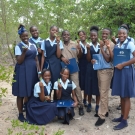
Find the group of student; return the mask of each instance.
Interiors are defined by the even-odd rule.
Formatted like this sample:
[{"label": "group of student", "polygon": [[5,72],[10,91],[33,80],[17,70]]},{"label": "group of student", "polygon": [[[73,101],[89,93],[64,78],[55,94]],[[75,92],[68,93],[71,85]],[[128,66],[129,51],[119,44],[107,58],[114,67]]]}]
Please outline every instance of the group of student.
[{"label": "group of student", "polygon": [[[74,111],[74,107],[78,106],[79,110],[79,115],[84,115],[84,106],[88,107],[87,108],[87,112],[91,112],[91,105],[92,95],[96,96],[95,114],[94,116],[99,118],[98,119],[95,124],[95,126],[101,126],[105,121],[105,117],[108,117],[108,93],[111,86],[112,90],[112,95],[120,96],[121,106],[121,116],[112,120],[114,122],[119,122],[118,126],[114,126],[114,130],[119,130],[124,128],[128,126],[127,121],[130,109],[130,98],[135,97],[134,76],[134,72],[133,63],[135,63],[135,47],[133,38],[129,37],[128,34],[129,30],[127,25],[125,23],[119,27],[118,32],[118,38],[112,38],[112,42],[110,39],[111,35],[111,30],[108,28],[104,28],[102,31],[102,40],[98,42],[98,34],[99,30],[97,26],[90,27],[90,35],[91,43],[86,42],[87,37],[85,31],[82,30],[78,32],[79,41],[77,42],[71,41],[70,37],[70,33],[68,30],[64,30],[61,35],[62,40],[59,39],[61,38],[57,35],[59,31],[58,26],[50,26],[50,34],[47,39],[43,40],[39,37],[39,33],[37,27],[35,26],[30,27],[31,38],[28,37],[28,32],[23,25],[19,25],[18,31],[21,41],[18,45],[15,46],[15,54],[17,62],[15,68],[14,80],[16,80],[12,86],[12,94],[17,97],[17,105],[19,113],[18,119],[22,122],[27,121],[32,124],[36,124],[41,125],[46,124],[53,120],[56,116],[60,119],[62,119],[64,124],[69,124],[69,122],[75,115]],[[113,60],[113,49],[120,48],[130,49],[130,60],[126,62],[118,64],[114,67],[106,69],[96,70],[93,69],[93,64],[96,62],[93,58],[93,54],[102,54],[106,62],[111,63]],[[65,64],[69,64],[69,59],[73,59],[71,58],[75,58],[78,64],[79,68],[79,72],[71,74],[68,68],[61,68],[61,61],[65,63]],[[57,108],[55,100],[69,100],[74,101],[73,107],[59,107]],[[53,89],[54,91],[54,101],[52,101],[50,96]],[[23,108],[26,108],[26,118],[24,118],[23,112]],[[82,95],[81,90],[84,90],[84,100]],[[125,66],[129,66],[129,68],[124,68]],[[88,98],[88,104],[86,103]],[[39,77],[41,79],[39,82]]]}]

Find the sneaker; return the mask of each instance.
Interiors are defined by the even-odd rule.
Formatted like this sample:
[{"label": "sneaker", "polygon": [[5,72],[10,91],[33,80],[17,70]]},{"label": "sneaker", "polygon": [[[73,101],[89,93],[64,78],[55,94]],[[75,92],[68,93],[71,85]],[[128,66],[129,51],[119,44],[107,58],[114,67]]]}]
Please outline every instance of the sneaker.
[{"label": "sneaker", "polygon": [[88,104],[87,108],[87,112],[91,112],[91,104]]},{"label": "sneaker", "polygon": [[83,107],[80,107],[79,110],[79,114],[80,116],[84,115],[84,112]]},{"label": "sneaker", "polygon": [[127,121],[127,120],[122,119],[122,120],[118,125],[113,127],[114,130],[120,130],[128,126]]}]

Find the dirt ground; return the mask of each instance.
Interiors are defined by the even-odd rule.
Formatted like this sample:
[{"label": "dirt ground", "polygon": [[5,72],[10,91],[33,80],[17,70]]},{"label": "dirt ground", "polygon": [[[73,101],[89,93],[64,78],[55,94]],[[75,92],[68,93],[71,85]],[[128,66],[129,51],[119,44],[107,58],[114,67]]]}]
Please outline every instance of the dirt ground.
[{"label": "dirt ground", "polygon": [[[97,118],[94,117],[95,111],[94,112],[95,105],[96,104],[92,103],[92,112],[88,113],[86,112],[86,108],[84,108],[85,112],[85,115],[83,116],[79,116],[78,113],[78,108],[75,108],[75,115],[74,119],[70,122],[70,125],[64,125],[59,121],[55,120],[52,122],[44,126],[41,126],[46,129],[45,130],[44,135],[54,135],[54,131],[55,132],[59,130],[64,130],[64,135],[135,135],[135,98],[133,99],[131,99],[131,107],[130,116],[128,120],[128,122],[129,126],[126,128],[122,130],[118,131],[114,131],[113,128],[113,126],[118,123],[114,123],[110,121],[115,117],[121,116],[120,115],[120,111],[116,110],[116,108],[119,103],[119,97],[113,97],[109,95],[109,116],[106,120],[105,124],[99,127],[95,127],[94,125],[97,119]],[[16,105],[16,97],[14,97],[11,93],[11,87],[10,85],[6,83],[0,82],[0,86],[9,88],[8,89],[8,93],[7,96],[2,98],[2,106],[0,106],[0,135],[7,135],[9,134],[8,130],[9,128],[13,130],[13,135],[20,135],[16,133],[20,131],[22,132],[22,135],[27,135],[28,133],[28,131],[20,129],[21,128],[12,128],[12,126],[11,122],[13,119],[16,120],[18,116],[18,113]],[[37,131],[33,134],[38,135]],[[110,92],[111,94],[111,89]]]}]

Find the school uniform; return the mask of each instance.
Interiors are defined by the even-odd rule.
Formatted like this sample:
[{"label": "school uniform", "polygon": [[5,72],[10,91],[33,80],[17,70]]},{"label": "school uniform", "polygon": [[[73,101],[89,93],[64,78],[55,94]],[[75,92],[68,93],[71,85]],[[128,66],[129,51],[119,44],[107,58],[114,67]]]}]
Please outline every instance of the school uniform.
[{"label": "school uniform", "polygon": [[82,55],[80,59],[79,57],[79,64],[78,62],[79,70],[79,83],[81,90],[85,90],[85,82],[86,70],[88,62],[86,57],[87,53],[87,49],[85,45],[82,45],[84,44],[80,41],[81,48],[82,50]]},{"label": "school uniform", "polygon": [[[58,115],[57,106],[56,108],[56,104],[54,101],[53,103],[51,102],[44,101],[43,103],[40,99],[39,94],[41,91],[39,84],[39,82],[35,84],[33,97],[31,97],[26,106],[27,107],[26,110],[26,117],[27,119],[31,124],[44,125],[52,121],[55,117],[56,116]],[[44,92],[45,96],[51,95],[50,94],[51,90],[51,86],[52,86],[51,82],[48,83],[48,85],[45,83],[43,79],[41,81],[43,84],[44,88]]]},{"label": "school uniform", "polygon": [[[111,80],[113,75],[113,68],[108,68],[110,69],[106,69],[98,70],[97,72],[98,80],[98,84],[100,95],[100,103],[99,107],[98,114],[101,119],[105,119],[105,115],[108,111],[108,93],[110,89]],[[106,53],[109,54],[109,52],[107,48],[107,46],[104,46],[103,48]],[[114,45],[110,40],[111,51],[112,50],[113,52]],[[101,51],[100,52],[101,54]]]},{"label": "school uniform", "polygon": [[[65,83],[63,83],[63,82],[60,78],[60,82],[62,86],[62,91],[60,100],[73,100],[71,97],[72,89],[73,91],[76,87],[76,86],[73,81],[71,81],[67,79]],[[65,122],[69,124],[69,120],[72,119],[75,114],[74,112],[74,108],[72,107],[58,107],[58,116],[59,118],[63,117],[64,118],[64,122]],[[54,90],[58,90],[58,83],[57,80],[54,84]],[[68,114],[68,111],[70,111],[70,114]]]},{"label": "school uniform", "polygon": [[[123,98],[127,97],[132,98],[130,97],[135,97],[135,89],[134,85],[135,83],[134,78],[135,80],[134,75],[134,70],[133,65],[129,65],[129,68],[124,68],[120,70],[116,68],[115,67],[114,74],[112,89],[112,95],[115,96],[113,95],[119,96]],[[135,47],[133,43],[134,42],[128,41],[128,40],[127,38],[121,46],[120,47],[120,43],[118,43],[115,47],[115,48],[124,49],[130,49],[130,59],[134,58],[133,57],[132,53],[135,51]]]},{"label": "school uniform", "polygon": [[[51,74],[51,80],[52,84],[55,84],[53,83],[59,79],[57,78],[60,78],[61,67],[61,63],[59,62],[61,62],[59,58],[57,58],[56,54],[57,46],[56,39],[53,41],[50,40],[50,38],[47,38],[47,39],[43,41],[41,45],[41,49],[44,51],[45,61],[44,68],[46,68],[48,68],[50,70]],[[60,49],[63,49],[63,45],[61,40],[60,43]],[[46,62],[48,65],[47,67],[46,66]]]},{"label": "school uniform", "polygon": [[[36,49],[41,48],[41,44],[43,40],[39,37],[36,39],[35,40],[32,36],[30,39],[29,37],[29,42],[33,44],[36,44],[34,45],[38,48]],[[39,53],[38,54],[39,65],[41,65],[41,59],[42,55],[43,54]]]},{"label": "school uniform", "polygon": [[[85,94],[86,94],[90,96],[90,95],[94,95],[99,96],[100,94],[99,95],[98,81],[97,74],[97,70],[95,70],[93,69],[93,65],[90,61],[87,66],[86,72],[85,85]],[[96,46],[96,48],[91,42],[90,44],[90,49],[91,59],[93,59],[93,54],[99,54],[100,48],[100,46],[98,42]]]},{"label": "school uniform", "polygon": [[23,50],[24,49],[21,47],[25,46],[29,48],[28,49],[26,52],[24,60],[21,64],[16,63],[14,73],[13,78],[15,81],[12,85],[12,93],[14,96],[25,97],[30,97],[32,94],[33,89],[36,82],[37,84],[38,80],[38,76],[36,63],[35,59],[38,54],[36,46],[33,44],[29,43],[29,46],[26,45],[25,43],[21,42],[17,45],[16,44],[15,51],[15,55],[18,56],[16,55],[21,55]]},{"label": "school uniform", "polygon": [[[68,59],[75,58],[78,64],[78,60],[77,56],[79,52],[76,47],[76,43],[70,40],[69,44],[67,45],[69,46],[64,45],[63,44],[64,48],[62,51],[62,55],[66,58]],[[79,81],[78,77],[79,79],[78,72],[75,73],[71,74],[70,75],[70,79],[75,83],[76,87],[75,92],[79,103],[79,107],[80,105],[82,108],[83,104],[82,99],[82,95],[81,90],[79,85]]]}]

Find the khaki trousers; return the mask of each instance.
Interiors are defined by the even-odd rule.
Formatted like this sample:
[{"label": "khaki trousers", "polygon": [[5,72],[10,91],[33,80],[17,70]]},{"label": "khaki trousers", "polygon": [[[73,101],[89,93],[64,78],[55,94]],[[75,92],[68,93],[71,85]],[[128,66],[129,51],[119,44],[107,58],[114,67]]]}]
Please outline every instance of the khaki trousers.
[{"label": "khaki trousers", "polygon": [[108,93],[110,89],[110,85],[113,74],[113,69],[105,69],[101,70],[98,70],[97,74],[98,78],[98,83],[100,95],[100,103],[99,107],[98,114],[101,119],[105,119],[105,115],[108,111]]},{"label": "khaki trousers", "polygon": [[79,103],[79,107],[82,106],[83,106],[82,97],[81,88],[80,90],[79,81],[78,77],[79,79],[78,72],[75,73],[71,74],[70,75],[70,79],[75,83],[76,87],[75,91],[77,98],[77,99]]}]

